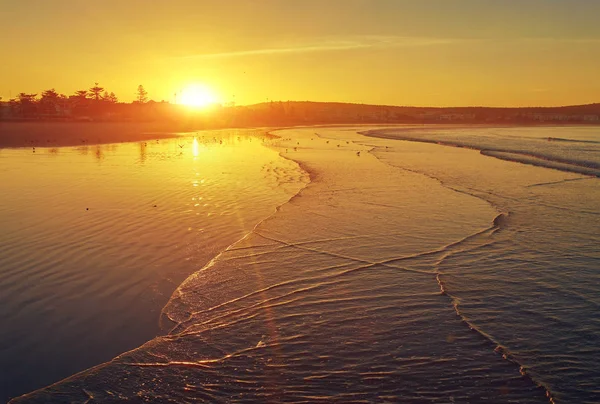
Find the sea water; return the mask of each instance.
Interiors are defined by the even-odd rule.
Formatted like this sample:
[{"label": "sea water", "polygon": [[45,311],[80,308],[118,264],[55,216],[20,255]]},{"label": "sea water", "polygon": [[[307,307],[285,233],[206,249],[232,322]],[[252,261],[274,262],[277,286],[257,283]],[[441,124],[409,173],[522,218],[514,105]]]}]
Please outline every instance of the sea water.
[{"label": "sea water", "polygon": [[[597,403],[600,395],[598,294],[600,186],[592,171],[599,157],[596,147],[600,132],[592,128],[434,129],[396,128],[358,134],[370,128],[312,128],[281,131],[276,150],[310,174],[311,182],[241,240],[227,248],[178,287],[160,314],[168,333],[95,368],[20,398],[14,402],[50,402],[59,398],[75,402],[250,402],[569,403]],[[533,161],[507,161],[504,152]],[[549,168],[541,165],[557,163],[573,166]]]},{"label": "sea water", "polygon": [[0,149],[0,366],[0,402],[57,381],[79,371],[106,361],[165,332],[158,324],[161,310],[179,284],[229,245],[238,240],[298,191],[305,176],[296,164],[283,158],[263,144],[266,140],[259,131],[217,131],[195,133],[168,140],[68,148]]},{"label": "sea water", "polygon": [[408,136],[411,140],[433,142],[481,150],[481,154],[556,169],[540,168],[517,164],[508,165],[495,159],[481,158],[475,163],[468,163],[472,150],[445,148],[439,159],[424,159],[422,155],[440,147],[423,144],[400,142],[405,146],[394,148],[401,155],[390,159],[381,147],[375,153],[383,160],[405,168],[417,170],[442,181],[445,185],[487,201],[505,214],[491,245],[446,258],[440,268],[445,285],[464,318],[488,336],[503,354],[520,366],[521,370],[549,390],[557,402],[595,403],[600,400],[600,227],[600,127],[549,127],[545,128],[487,128],[456,130],[387,130],[370,133],[374,136],[392,136],[400,140]]}]

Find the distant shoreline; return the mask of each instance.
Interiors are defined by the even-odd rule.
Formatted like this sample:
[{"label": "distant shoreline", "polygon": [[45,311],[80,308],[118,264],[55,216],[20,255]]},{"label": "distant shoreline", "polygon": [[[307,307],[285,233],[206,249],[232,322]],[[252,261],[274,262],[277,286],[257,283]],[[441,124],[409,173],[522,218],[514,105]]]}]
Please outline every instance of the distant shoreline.
[{"label": "distant shoreline", "polygon": [[[197,130],[226,129],[224,128],[198,128],[187,125],[170,122],[86,122],[0,121],[0,148],[51,147],[66,147],[147,141],[177,137]],[[420,124],[416,123],[332,124],[320,124],[316,122],[314,124],[285,126],[276,126],[265,128],[271,131],[288,128],[310,127],[319,128],[347,126],[351,125],[357,127],[363,126],[404,127],[408,130],[416,130],[428,127],[441,129],[462,128],[523,127],[600,126],[600,124],[582,123],[530,123],[526,124],[504,123],[497,124],[489,123],[430,123]],[[239,125],[228,129],[240,129],[248,127]]]},{"label": "distant shoreline", "polygon": [[124,123],[102,122],[5,122],[0,122],[0,148],[47,147],[65,147],[116,143],[135,142],[177,137],[182,133],[189,132],[193,129],[179,125],[156,123]]}]

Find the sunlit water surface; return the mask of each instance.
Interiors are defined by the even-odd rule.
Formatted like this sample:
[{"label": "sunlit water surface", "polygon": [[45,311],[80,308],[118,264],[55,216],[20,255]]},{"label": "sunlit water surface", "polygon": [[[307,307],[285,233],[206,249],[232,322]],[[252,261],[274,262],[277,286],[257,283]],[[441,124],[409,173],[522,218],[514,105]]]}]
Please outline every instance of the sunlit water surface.
[{"label": "sunlit water surface", "polygon": [[[379,147],[374,150],[376,156],[389,164],[424,173],[450,187],[488,202],[507,215],[499,222],[500,230],[491,236],[473,238],[468,252],[445,257],[439,266],[442,282],[462,316],[497,347],[498,351],[519,366],[521,372],[547,388],[556,403],[600,403],[600,178],[600,127],[531,127],[527,128],[501,128],[394,130],[377,131],[371,135],[412,141],[399,143],[391,149]],[[432,146],[421,142],[436,143],[455,147]],[[517,161],[529,164],[505,163],[501,160]],[[482,155],[473,158],[479,149]]]},{"label": "sunlit water surface", "polygon": [[[46,403],[60,398],[73,402],[183,402],[492,403],[600,403],[599,251],[600,185],[597,177],[582,174],[580,169],[594,169],[600,132],[593,128],[538,128],[489,130],[409,131],[397,129],[376,133],[383,138],[361,136],[353,128],[282,130],[279,150],[311,173],[311,183],[244,238],[186,280],[177,289],[161,313],[162,322],[171,326],[169,333],[107,363],[14,402]],[[515,154],[533,164],[568,164],[565,171],[501,160],[479,150]],[[398,140],[418,136],[418,142]]]},{"label": "sunlit water surface", "polygon": [[229,245],[242,237],[295,193],[308,179],[296,165],[262,144],[269,139],[248,136],[250,131],[200,132],[192,137],[138,143],[51,149],[0,149],[0,402],[56,381],[136,347],[160,333],[159,320],[161,309],[179,284]]}]

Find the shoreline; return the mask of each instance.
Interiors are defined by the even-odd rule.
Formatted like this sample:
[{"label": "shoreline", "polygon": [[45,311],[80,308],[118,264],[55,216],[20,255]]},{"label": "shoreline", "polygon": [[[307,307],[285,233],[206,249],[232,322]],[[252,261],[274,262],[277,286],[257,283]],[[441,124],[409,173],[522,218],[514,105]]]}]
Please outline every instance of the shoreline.
[{"label": "shoreline", "polygon": [[[415,137],[409,135],[421,133],[430,134],[432,127],[424,127],[420,128],[397,128],[398,131],[394,133],[389,133],[384,129],[369,130],[358,132],[366,137],[439,145],[447,147],[462,148],[476,150],[482,155],[506,161],[552,169],[564,172],[578,174],[593,177],[600,177],[599,166],[592,162],[568,160],[534,152],[524,152],[501,147],[488,147],[467,141],[457,141],[423,137]],[[460,128],[442,127],[436,129],[444,130],[453,129],[474,129],[473,127],[469,128],[458,127]],[[481,127],[481,129],[492,129],[513,128],[512,127]],[[561,139],[552,138],[544,139],[546,138],[532,139],[537,140],[560,141]],[[585,141],[572,141],[570,142],[585,143]],[[548,128],[556,128],[561,126],[549,126]]]},{"label": "shoreline", "polygon": [[[271,356],[271,348],[290,340],[291,359],[296,358],[293,327],[269,328],[271,310],[286,310],[287,305],[269,305],[270,310],[253,312],[255,306],[316,292],[313,298],[323,298],[317,291],[326,285],[331,294],[344,293],[345,282],[355,282],[359,300],[365,282],[381,288],[377,294],[392,307],[411,307],[414,286],[420,285],[430,318],[425,328],[441,339],[434,346],[444,347],[445,337],[437,328],[442,323],[462,339],[478,358],[481,341],[455,318],[435,280],[436,273],[417,268],[404,270],[392,262],[414,256],[427,256],[452,240],[462,239],[488,225],[489,213],[496,211],[485,202],[453,191],[433,179],[423,180],[423,174],[408,173],[380,161],[369,153],[370,146],[352,142],[343,147],[336,146],[325,137],[312,138],[312,129],[301,131],[274,131],[281,140],[273,149],[279,149],[281,157],[295,162],[310,176],[310,182],[268,217],[257,224],[251,232],[220,253],[208,264],[187,278],[178,288],[162,311],[175,325],[168,335],[154,339],[109,361],[17,398],[10,402],[44,402],[59,394],[74,398],[88,399],[81,392],[102,401],[107,387],[117,394],[127,394],[116,381],[126,376],[146,400],[163,398],[160,386],[144,386],[143,382],[163,368],[169,368],[170,388],[166,394],[172,399],[188,393],[179,391],[176,386],[189,377],[201,377],[205,364],[213,364],[216,368],[248,352],[267,356],[256,363],[280,362],[277,355]],[[458,230],[453,219],[444,223],[449,239],[438,240],[434,233],[415,244],[399,248],[400,242],[384,244],[378,255],[363,249],[362,239],[397,237],[408,242],[410,231],[396,235],[397,229],[406,228],[413,220],[400,214],[405,208],[403,202],[379,193],[380,201],[353,191],[354,184],[372,184],[369,167],[390,186],[403,178],[418,187],[411,199],[411,207],[434,200],[420,194],[430,192],[429,184],[438,183],[436,190],[456,204],[468,203],[481,210],[474,219],[470,210],[468,224]],[[315,329],[301,335],[309,340],[337,328],[326,324],[351,327],[340,334],[353,335],[352,330],[370,330],[373,324],[359,319],[350,324],[337,316],[352,306],[353,298],[338,301],[340,310],[323,305],[323,316],[330,317],[327,322],[310,322]],[[483,365],[491,373],[509,381],[519,372],[514,366],[492,355]],[[234,324],[245,338],[225,338],[219,335],[204,344],[201,337],[207,329],[227,334],[227,327]],[[356,227],[351,223],[344,224],[347,211],[358,206],[371,213]],[[543,396],[525,377],[513,382],[526,398]],[[376,280],[379,271],[395,274],[397,293],[387,294],[387,286]],[[315,220],[306,220],[306,229],[299,228],[294,232],[286,231],[288,220],[307,215]],[[314,265],[303,265],[300,278],[293,264],[281,265],[289,253],[286,248],[292,248],[294,261],[306,260]],[[327,163],[333,151],[337,162],[353,162],[353,175],[339,179],[345,168]],[[337,245],[341,237],[358,243],[351,253]],[[194,348],[194,352],[169,350],[173,341]],[[254,268],[255,256],[275,254],[276,259],[262,261]],[[388,348],[398,350],[402,357],[410,354],[402,351],[401,337]],[[455,214],[451,202],[431,207]],[[235,372],[237,378],[251,377],[246,383],[260,383],[249,373]],[[305,387],[319,391],[320,382],[311,381]],[[432,355],[445,359],[449,346]],[[269,398],[280,397],[277,389],[265,392]],[[400,196],[403,191],[384,185],[389,192]],[[309,316],[299,304],[294,315]],[[362,304],[378,306],[377,300],[366,299]],[[413,318],[420,318],[419,310],[407,310]],[[471,386],[475,397],[483,396],[476,386]],[[381,215],[382,209],[392,210],[398,214]],[[416,210],[415,214],[427,216],[429,212]],[[267,316],[264,320],[255,322],[255,316]],[[308,248],[312,243],[317,243],[318,249]],[[470,370],[468,361],[460,365]],[[329,398],[335,399],[335,392],[331,390]],[[269,273],[269,278],[263,278],[262,273]],[[320,228],[319,222],[330,224]],[[345,366],[354,366],[351,359]],[[281,323],[285,318],[276,316]],[[246,270],[239,272],[237,266]]]},{"label": "shoreline", "polygon": [[[226,200],[221,197],[212,198],[216,195],[226,195],[227,191],[216,193],[207,188],[213,185],[199,185],[200,191],[193,189],[191,185],[187,185],[187,174],[183,177],[185,184],[183,188],[201,192],[207,202],[214,201],[222,205],[221,211],[234,210],[235,214],[228,213],[222,216],[231,218],[222,220],[215,225],[201,223],[196,220],[188,222],[177,221],[173,216],[174,211],[170,209],[170,204],[164,199],[177,200],[177,193],[165,191],[174,189],[163,180],[157,179],[161,184],[155,188],[162,188],[165,199],[159,193],[152,192],[141,196],[144,204],[149,201],[150,205],[146,206],[149,210],[142,207],[141,211],[147,211],[146,219],[151,218],[149,227],[153,228],[158,224],[153,223],[169,222],[169,226],[164,228],[164,233],[171,233],[170,229],[182,228],[183,233],[189,231],[188,226],[194,227],[194,234],[197,226],[202,235],[194,236],[190,238],[198,243],[190,244],[182,238],[177,238],[179,244],[183,246],[188,245],[200,247],[201,252],[188,251],[181,257],[180,264],[176,264],[174,260],[170,258],[172,254],[164,255],[166,262],[170,265],[161,265],[160,276],[158,276],[156,282],[162,281],[163,283],[157,287],[166,292],[166,300],[157,306],[153,305],[162,295],[153,289],[149,291],[152,296],[152,302],[145,298],[139,300],[148,300],[147,304],[141,304],[150,308],[147,316],[140,315],[134,326],[137,330],[152,330],[153,324],[160,328],[159,315],[170,297],[181,284],[186,279],[198,270],[197,265],[203,266],[231,244],[239,241],[246,233],[239,233],[242,229],[249,230],[265,217],[263,213],[267,215],[274,213],[283,201],[281,197],[287,201],[294,191],[293,184],[284,184],[279,188],[273,187],[273,182],[277,181],[277,175],[292,179],[290,168],[297,165],[282,157],[274,150],[268,147],[268,141],[262,142],[257,130],[241,131],[231,131],[225,130],[220,134],[215,131],[211,131],[207,133],[200,132],[196,135],[198,142],[192,143],[191,136],[178,139],[160,141],[160,144],[153,142],[148,142],[147,151],[148,159],[145,163],[147,167],[159,168],[156,164],[157,160],[163,162],[161,167],[168,173],[172,183],[179,187],[183,184],[175,179],[180,176],[175,168],[169,168],[184,158],[178,156],[181,154],[178,145],[183,145],[183,151],[188,158],[190,164],[183,162],[185,173],[189,167],[196,167],[192,174],[202,173],[202,183],[204,183],[203,177],[208,179],[207,183],[222,184],[227,182],[237,165],[242,164],[249,170],[255,169],[256,174],[252,176],[246,173],[235,177],[246,178],[245,182],[253,184],[251,192],[245,194],[243,199],[250,201],[255,200],[263,206],[250,208],[250,202],[235,202],[231,200]],[[161,329],[159,334],[153,334],[140,340],[139,335],[147,331],[139,331],[134,337],[132,332],[128,339],[136,344],[117,351],[108,358],[93,363],[93,369],[110,361],[115,357],[136,348],[154,338],[160,336],[170,328],[170,324],[165,324],[167,328]],[[112,156],[113,162],[104,166],[112,166],[119,165],[119,158],[126,161],[126,166],[133,165],[129,157],[137,157],[138,145],[133,143],[121,145],[118,155]],[[35,155],[30,154],[29,149],[7,149],[3,160],[7,167],[12,156],[20,157],[28,163]],[[270,168],[276,167],[279,171],[270,175],[259,165],[262,161],[265,166],[272,163],[274,158],[278,163],[270,166]],[[194,153],[194,144],[196,144],[201,156],[200,158],[192,157]],[[104,345],[109,346],[113,345],[118,347],[123,346],[108,339]],[[137,227],[143,227],[145,222],[140,220],[133,220]],[[85,215],[96,212],[102,208],[92,208]],[[232,182],[231,187],[239,190],[238,182]],[[165,153],[173,155],[174,159],[164,159]],[[84,182],[95,182],[94,176],[87,176],[89,181]],[[223,143],[213,140],[213,136],[223,139]],[[129,211],[129,205],[124,202],[122,207]],[[246,219],[242,222],[235,217],[239,215]],[[75,161],[80,153],[72,152]],[[202,211],[202,205],[193,208],[197,211]],[[73,203],[79,206],[92,206],[75,202]],[[64,375],[69,377],[77,372],[74,371]],[[113,324],[119,324],[119,318],[115,318]],[[119,294],[119,298],[127,295],[129,292]],[[89,364],[81,368],[81,370],[89,369]],[[72,347],[73,351],[78,352],[79,347]],[[21,391],[24,393],[33,391],[31,389]],[[99,186],[98,189],[106,189],[106,186]],[[158,207],[152,207],[152,203],[157,203]],[[267,196],[271,196],[276,199],[266,199]],[[183,278],[177,278],[176,275],[183,275]],[[187,214],[187,212],[177,211],[181,214]],[[64,155],[68,154],[69,149],[67,148]],[[210,241],[203,241],[203,238],[210,239]],[[206,137],[207,144],[202,143]],[[122,185],[117,185],[116,188],[122,188]],[[127,267],[127,263],[123,263],[123,267]],[[149,239],[147,244],[153,244]],[[175,250],[172,255],[178,255]],[[0,397],[0,402],[6,401]],[[84,155],[80,159],[87,159]],[[56,166],[61,165],[58,160]],[[77,192],[86,192],[81,189]],[[145,199],[149,196],[154,199]],[[139,255],[143,262],[144,257]],[[81,146],[76,149],[88,147]],[[240,164],[239,160],[246,162]],[[308,177],[302,173],[303,178]],[[133,203],[136,207],[140,204]],[[108,211],[104,206],[103,211]],[[19,374],[17,369],[14,374]],[[62,378],[54,383],[59,383]],[[44,383],[40,388],[49,383]],[[62,159],[59,155],[57,160]],[[254,222],[253,218],[259,219]],[[127,153],[132,151],[133,155]],[[183,195],[189,193],[184,191]],[[216,214],[210,217],[217,217]],[[96,346],[90,343],[91,347]],[[251,164],[248,159],[252,159]],[[212,205],[214,210],[216,205]],[[227,228],[222,225],[227,224]],[[112,158],[108,155],[107,159]],[[191,261],[194,265],[190,266]],[[56,374],[62,375],[57,371]],[[228,223],[222,221],[228,220]],[[79,361],[70,361],[77,363]],[[218,167],[226,167],[221,169]]]},{"label": "shoreline", "polygon": [[[162,330],[166,321],[170,322],[168,327],[163,328],[165,333],[156,336],[129,350],[120,353],[111,359],[74,373],[52,383],[24,393],[9,399],[8,403],[27,401],[31,400],[36,401],[41,394],[43,402],[48,397],[52,397],[52,389],[60,390],[71,383],[76,384],[88,377],[92,377],[107,368],[117,367],[121,365],[120,358],[132,356],[147,349],[149,352],[155,344],[168,338],[178,323],[165,311],[176,297],[180,289],[190,282],[200,273],[212,267],[224,255],[251,236],[257,228],[278,214],[281,208],[300,196],[312,182],[315,173],[307,168],[301,163],[284,155],[279,147],[271,145],[265,145],[265,147],[277,153],[280,158],[287,160],[297,165],[299,170],[305,174],[306,179],[300,183],[301,187],[285,201],[272,207],[272,212],[255,223],[251,230],[224,248],[198,269],[196,269],[188,275],[178,284],[165,304],[161,309],[157,320]],[[275,133],[280,129],[270,129],[266,131],[266,135],[273,138],[281,138]],[[85,393],[89,395],[84,388]]]},{"label": "shoreline", "polygon": [[181,133],[190,132],[194,129],[181,125],[177,126],[169,123],[123,123],[101,122],[0,122],[0,149],[36,147],[49,147],[49,148],[136,142],[179,137]]},{"label": "shoreline", "polygon": [[[438,144],[431,142],[414,142],[402,159],[388,159],[386,138],[379,138],[379,146],[367,142],[359,127],[349,132],[342,128],[313,136],[313,126],[299,130],[272,129],[267,132],[280,140],[271,146],[283,158],[295,162],[309,176],[309,182],[286,202],[276,207],[275,212],[254,226],[253,230],[218,254],[205,266],[182,282],[161,312],[174,324],[169,334],[150,341],[109,361],[17,398],[10,402],[43,402],[58,393],[75,398],[82,391],[101,400],[107,387],[117,394],[129,394],[128,390],[119,390],[119,374],[126,376],[146,399],[185,397],[189,392],[176,389],[185,380],[210,376],[206,365],[214,366],[214,372],[236,377],[259,390],[263,387],[252,372],[228,373],[227,362],[256,355],[256,362],[236,362],[235,366],[257,366],[252,371],[269,372],[269,361],[281,365],[299,358],[294,352],[296,338],[309,344],[311,336],[327,335],[327,327],[321,329],[322,321],[304,321],[304,327],[315,327],[296,336],[284,317],[271,314],[279,310],[292,316],[312,318],[298,306],[287,305],[308,294],[317,299],[354,289],[362,305],[372,305],[371,312],[396,307],[408,307],[403,313],[422,320],[419,311],[411,308],[414,286],[424,290],[423,302],[429,304],[427,313],[435,315],[425,329],[429,334],[444,337],[437,325],[452,338],[432,344],[451,350],[457,346],[457,357],[473,354],[473,360],[480,360],[479,376],[511,381],[519,399],[543,402],[544,398],[551,402],[561,391],[531,370],[536,364],[521,358],[508,338],[476,320],[472,322],[460,313],[469,313],[468,299],[459,306],[460,292],[453,277],[459,275],[439,268],[447,254],[460,256],[464,247],[471,252],[503,240],[511,231],[512,209],[500,206],[476,193],[464,192],[427,171],[410,170],[410,155]],[[435,239],[431,239],[432,246],[422,249],[423,233],[414,247],[409,245],[418,232],[396,233],[412,222],[402,216],[407,207],[416,207],[434,203],[430,208],[444,213],[433,229],[444,223],[448,226],[443,235],[470,222],[476,212],[478,221],[488,217],[479,202],[506,216],[495,216],[490,227],[465,234],[456,229],[456,241],[439,246]],[[467,170],[476,162],[484,162],[492,168],[505,167],[509,173],[513,168],[488,156],[473,153],[473,160],[461,158],[477,150],[441,149],[439,156],[459,154],[462,169]],[[326,320],[343,328],[348,322],[337,314],[353,308],[344,306],[349,300],[331,299],[320,303]],[[373,325],[356,318],[343,335],[352,335],[358,328],[363,348]],[[410,260],[437,255],[442,260],[428,264],[436,270],[430,272],[419,266],[411,267]],[[405,338],[409,347],[420,345],[404,335],[383,351],[397,350],[401,358],[413,353],[400,350]],[[163,373],[169,377],[169,390],[140,383]],[[393,294],[387,294],[376,274],[386,271],[389,282],[397,280]],[[465,386],[464,398],[489,399],[474,386]],[[368,301],[360,292],[369,283],[380,298]],[[386,192],[362,194],[374,185],[371,169]],[[352,248],[352,240],[370,240],[382,250],[375,254],[360,241]],[[285,225],[296,217],[313,218],[298,228]],[[311,381],[304,384],[311,394],[321,392],[319,382]],[[338,279],[357,283],[357,289],[347,287],[337,290]],[[285,345],[290,355],[278,363],[279,345]],[[437,187],[431,181],[439,184],[441,198],[423,197]],[[544,178],[561,179],[559,173],[538,171]],[[456,212],[455,207],[474,203],[472,197],[480,201],[463,212]],[[193,348],[194,352],[172,350],[174,343]],[[539,169],[519,164],[518,172],[531,173]],[[399,180],[410,185],[407,192],[394,188]],[[227,392],[253,393],[233,384]],[[278,391],[267,390],[264,397],[280,398]],[[227,329],[233,326],[241,338],[231,337]],[[376,237],[384,237],[400,239],[388,244]],[[447,359],[448,351],[441,351],[432,356]],[[413,214],[430,217],[430,212],[417,210]],[[388,305],[378,306],[377,300],[391,299]],[[431,167],[446,164],[443,159],[436,159]],[[343,309],[326,311],[333,302]],[[397,328],[378,325],[384,330],[398,332]],[[453,320],[453,312],[462,319],[459,325]],[[451,309],[438,300],[451,300]],[[472,371],[467,362],[461,364],[465,371]],[[198,393],[211,395],[199,385]],[[480,347],[482,338],[488,341],[484,349]],[[404,283],[419,282],[406,289]],[[384,126],[369,125],[373,131]],[[318,293],[319,289],[328,290],[324,296]],[[209,335],[208,344],[200,335]],[[270,324],[289,326],[268,328]],[[490,179],[497,170],[489,169]],[[350,218],[343,212],[356,212]],[[433,201],[448,201],[439,206]],[[302,266],[295,269],[292,260]],[[434,223],[423,219],[418,223]]]},{"label": "shoreline", "polygon": [[[0,121],[0,149],[36,147],[46,147],[50,148],[137,142],[173,138],[189,133],[202,130],[216,130],[251,129],[245,126],[222,128],[195,128],[184,123],[162,122],[82,122],[70,121],[66,122],[38,121]],[[522,127],[594,127],[600,124],[528,124],[524,125],[506,124],[430,123],[420,124],[410,123],[366,124],[324,124],[264,127],[259,127],[270,133],[277,131],[290,129],[323,128],[371,128],[375,127],[379,129],[395,128],[402,129],[408,132],[430,129],[515,128]]]}]

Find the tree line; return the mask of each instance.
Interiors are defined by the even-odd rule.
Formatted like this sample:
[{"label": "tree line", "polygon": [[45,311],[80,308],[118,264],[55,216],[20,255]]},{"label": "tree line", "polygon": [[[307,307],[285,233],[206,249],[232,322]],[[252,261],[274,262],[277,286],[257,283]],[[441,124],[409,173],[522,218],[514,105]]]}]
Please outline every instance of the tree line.
[{"label": "tree line", "polygon": [[[89,90],[79,90],[69,96],[57,92],[54,88],[44,91],[39,94],[22,92],[8,101],[8,113],[3,115],[16,119],[57,118],[72,116],[88,116],[109,115],[118,109],[117,104],[120,104],[117,96],[114,92],[110,92],[96,82]],[[149,101],[148,94],[143,85],[139,85],[136,92],[136,99],[133,103],[145,104]]]}]

